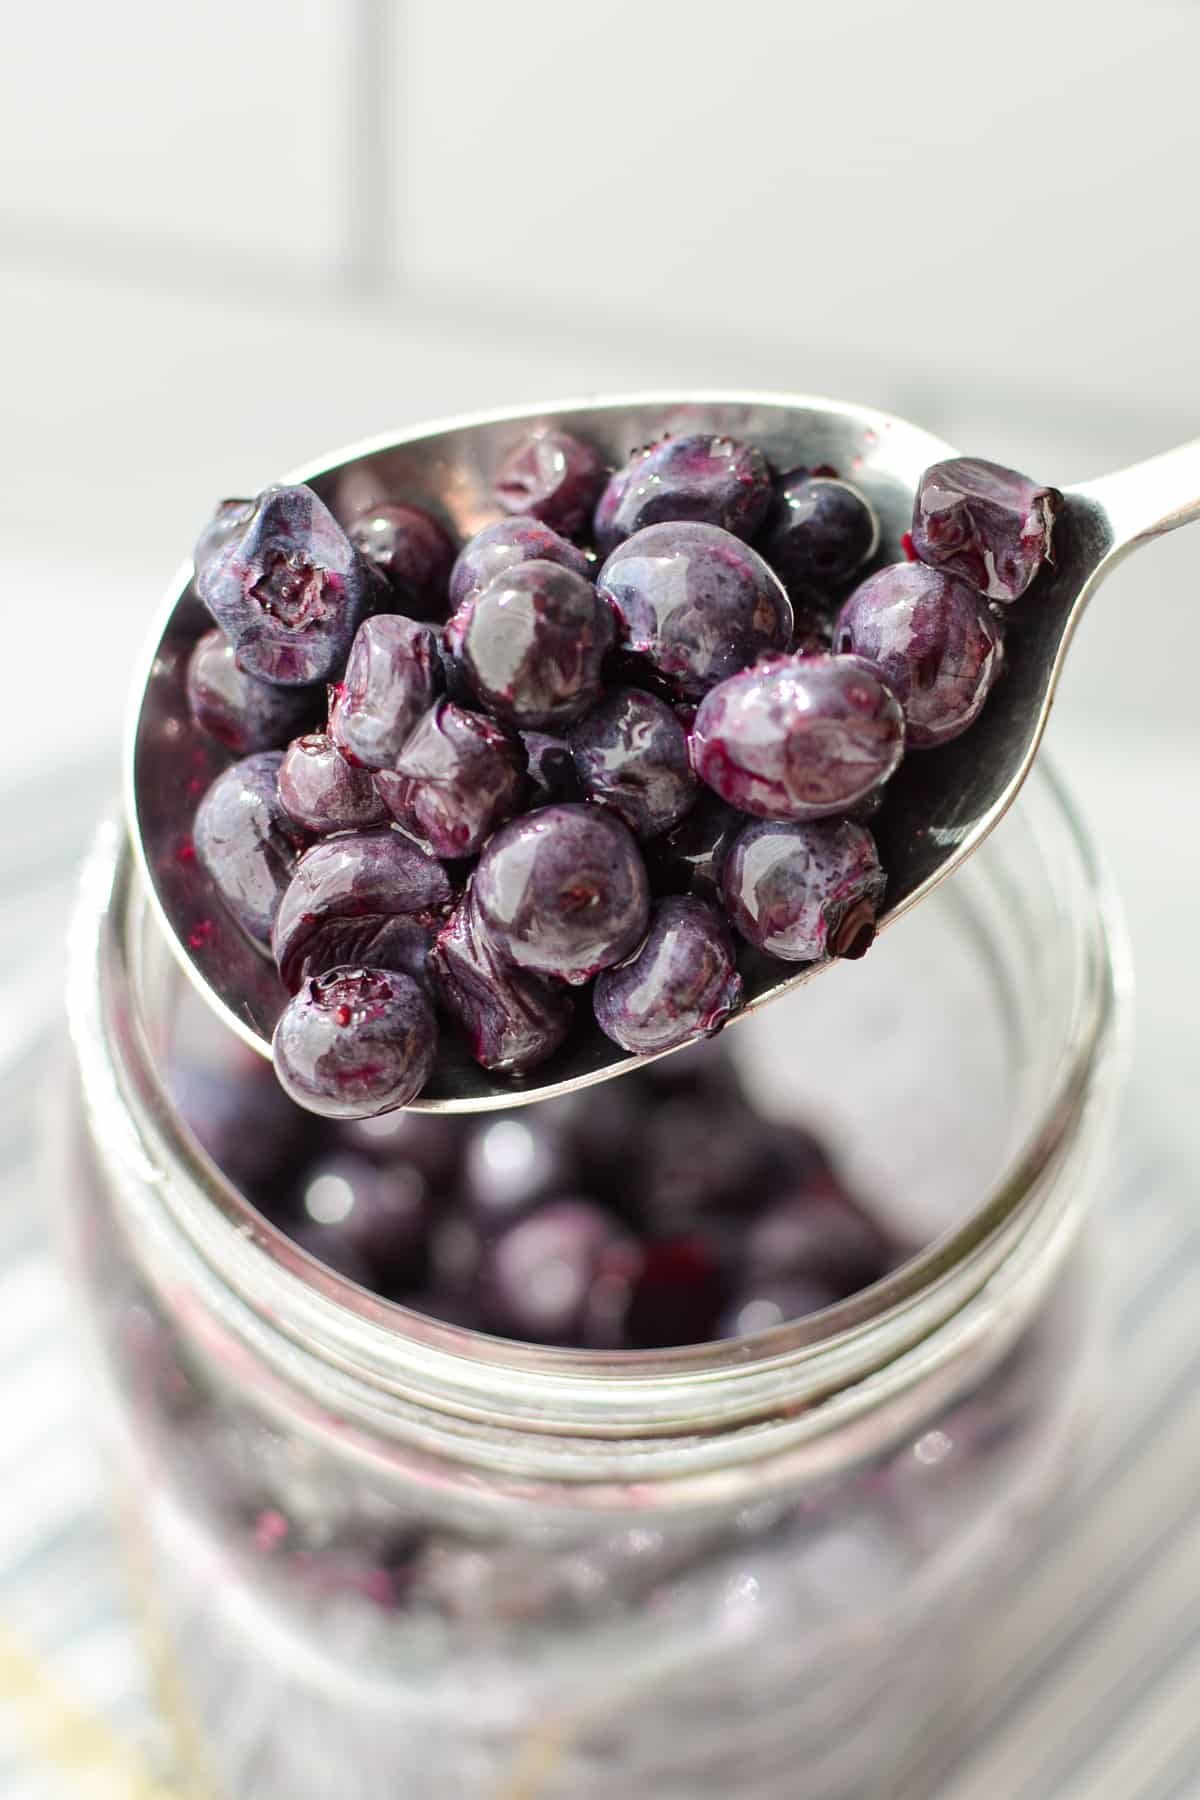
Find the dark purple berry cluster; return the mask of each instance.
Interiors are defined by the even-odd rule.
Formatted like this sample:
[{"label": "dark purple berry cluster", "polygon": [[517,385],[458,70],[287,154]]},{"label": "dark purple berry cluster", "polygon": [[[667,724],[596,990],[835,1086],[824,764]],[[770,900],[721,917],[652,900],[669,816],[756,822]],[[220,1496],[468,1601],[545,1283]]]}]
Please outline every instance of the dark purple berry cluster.
[{"label": "dark purple berry cluster", "polygon": [[881,529],[867,495],[826,467],[775,474],[757,448],[717,435],[664,436],[611,474],[591,448],[559,430],[520,442],[494,476],[499,517],[458,549],[437,517],[410,504],[380,505],[341,524],[311,488],[277,488],[221,506],[196,547],[196,589],[220,628],[197,643],[188,677],[195,723],[243,758],[216,780],[196,814],[195,851],[232,915],[275,960],[291,998],[275,1035],[276,1070],[291,1096],[313,1110],[344,1118],[382,1113],[413,1101],[437,1064],[439,1029],[458,1029],[484,1068],[517,1077],[552,1057],[578,1022],[578,991],[590,984],[594,1021],[625,1052],[652,1055],[717,1031],[742,1003],[739,941],[789,963],[862,954],[871,943],[886,883],[866,817],[907,751],[941,745],[971,726],[1003,664],[1000,608],[1024,593],[1048,557],[1060,496],[994,464],[960,458],[928,469],[917,492],[911,541],[917,560],[876,567]]}]

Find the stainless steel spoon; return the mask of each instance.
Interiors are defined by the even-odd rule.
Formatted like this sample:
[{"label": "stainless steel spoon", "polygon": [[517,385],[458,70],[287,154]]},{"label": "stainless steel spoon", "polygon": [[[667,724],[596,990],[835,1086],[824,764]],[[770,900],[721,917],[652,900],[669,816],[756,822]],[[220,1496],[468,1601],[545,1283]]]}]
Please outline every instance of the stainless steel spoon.
[{"label": "stainless steel spoon", "polygon": [[[1200,515],[1200,439],[1123,471],[1067,490],[1055,537],[1055,565],[1019,605],[1006,641],[1007,670],[973,729],[947,746],[906,757],[874,827],[889,880],[883,926],[901,916],[958,866],[983,840],[1014,800],[1041,739],[1066,650],[1078,619],[1096,587],[1129,549]],[[727,433],[756,443],[777,467],[828,462],[866,491],[881,515],[883,561],[899,559],[917,482],[927,465],[958,453],[938,438],[900,419],[871,409],[817,398],[728,393],[664,393],[475,415],[356,445],[293,473],[286,480],[309,482],[341,517],[384,499],[416,502],[441,512],[464,538],[499,514],[490,494],[492,475],[507,451],[535,425],[555,423],[594,444],[615,464],[666,430]],[[212,623],[191,590],[191,564],[182,567],[168,590],[136,688],[126,759],[128,814],[133,843],[152,905],[181,966],[232,1030],[265,1056],[285,995],[272,966],[238,933],[189,852],[191,823],[197,801],[225,758],[190,722],[185,693],[186,664],[192,645]],[[467,1112],[520,1104],[563,1093],[628,1070],[640,1062],[586,1027],[542,1070],[520,1081],[489,1075],[446,1035],[437,1075],[416,1104],[421,1110]],[[745,1016],[799,986],[826,964],[792,970],[764,959],[748,971]],[[1027,471],[1052,481],[1053,471]]]}]

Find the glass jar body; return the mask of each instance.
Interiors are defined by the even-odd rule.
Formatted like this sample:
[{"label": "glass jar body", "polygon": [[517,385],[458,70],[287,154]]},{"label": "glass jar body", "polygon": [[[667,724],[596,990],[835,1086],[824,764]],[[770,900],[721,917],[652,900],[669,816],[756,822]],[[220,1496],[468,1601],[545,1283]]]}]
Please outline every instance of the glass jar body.
[{"label": "glass jar body", "polygon": [[[143,1612],[202,1788],[223,1800],[302,1800],[341,1793],[590,1800],[619,1795],[823,1800],[894,1792],[906,1754],[950,1696],[962,1633],[977,1631],[999,1575],[1019,1562],[1075,1466],[1094,1360],[1094,1311],[1079,1233],[1118,1073],[1110,962],[1087,859],[1044,789],[992,839],[961,878],[896,927],[850,976],[825,979],[730,1036],[772,1110],[817,1109],[869,1185],[887,1184],[912,1236],[947,1244],[883,1311],[849,1311],[842,1330],[730,1347],[634,1369],[499,1351],[468,1333],[431,1333],[383,1302],[347,1321],[337,1286],[221,1210],[221,1183],[190,1143],[154,1073],[177,984],[161,970],[132,878],[111,837],[94,855],[75,932],[71,1005],[79,1074],[63,1185],[67,1242],[102,1378],[102,1421]],[[969,1217],[984,1221],[968,1245],[953,1236]]]}]

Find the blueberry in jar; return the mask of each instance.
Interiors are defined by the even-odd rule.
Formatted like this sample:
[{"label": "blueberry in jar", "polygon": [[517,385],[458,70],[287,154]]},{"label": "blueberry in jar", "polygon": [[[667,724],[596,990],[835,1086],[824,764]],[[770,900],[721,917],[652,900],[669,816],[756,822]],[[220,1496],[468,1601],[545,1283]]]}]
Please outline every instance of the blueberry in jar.
[{"label": "blueberry in jar", "polygon": [[326,506],[311,488],[272,486],[259,493],[249,518],[197,566],[195,581],[197,593],[235,648],[238,666],[249,675],[285,686],[300,686],[333,678],[343,663],[355,632],[370,607],[375,588],[366,565]]}]

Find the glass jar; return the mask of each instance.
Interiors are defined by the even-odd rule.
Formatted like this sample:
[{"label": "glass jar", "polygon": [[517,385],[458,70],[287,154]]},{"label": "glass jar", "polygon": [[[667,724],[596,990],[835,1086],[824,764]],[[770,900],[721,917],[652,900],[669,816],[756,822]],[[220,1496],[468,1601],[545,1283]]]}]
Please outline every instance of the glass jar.
[{"label": "glass jar", "polygon": [[101,1416],[142,1603],[200,1792],[232,1800],[308,1800],[407,1793],[458,1800],[870,1796],[894,1792],[907,1752],[953,1692],[953,1667],[1002,1571],[1013,1570],[1077,1462],[1095,1339],[1089,1271],[1080,1233],[1122,1064],[1111,911],[1077,824],[1044,772],[964,870],[888,931],[863,962],[840,967],[727,1036],[766,1111],[818,1115],[852,1175],[891,1201],[909,1239],[929,1246],[876,1286],[818,1315],[744,1338],[649,1354],[591,1354],[509,1343],[423,1318],[347,1283],[265,1222],[207,1159],[174,1108],[162,1075],[181,986],[115,825],[104,827],[89,861],[72,938],[68,995],[78,1082],[65,1140],[67,1240],[103,1378]]}]

